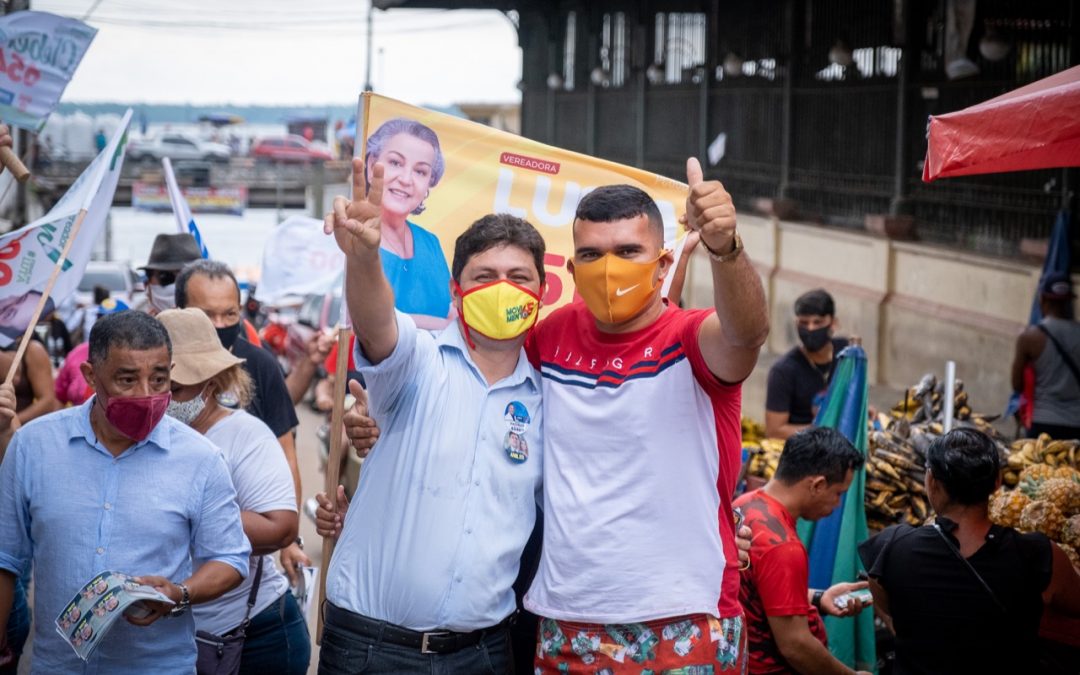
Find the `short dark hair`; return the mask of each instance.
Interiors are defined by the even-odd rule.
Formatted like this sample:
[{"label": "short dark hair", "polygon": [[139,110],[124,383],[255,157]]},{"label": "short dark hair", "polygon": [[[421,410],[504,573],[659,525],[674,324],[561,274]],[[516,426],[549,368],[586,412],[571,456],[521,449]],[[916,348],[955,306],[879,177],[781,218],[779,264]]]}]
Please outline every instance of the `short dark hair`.
[{"label": "short dark hair", "polygon": [[795,315],[800,316],[810,315],[831,316],[835,316],[835,305],[832,296],[822,288],[818,288],[807,292],[797,298],[794,305]]},{"label": "short dark hair", "polygon": [[863,466],[865,458],[842,433],[828,427],[809,427],[790,436],[785,443],[774,477],[787,484],[793,484],[810,476],[824,476],[829,485],[843,482],[849,470],[856,470]]},{"label": "short dark hair", "polygon": [[93,304],[97,305],[101,304],[112,295],[107,287],[100,285],[95,285],[93,288]]},{"label": "short dark hair", "polygon": [[663,243],[664,237],[664,225],[659,209],[651,196],[639,188],[625,184],[598,187],[587,194],[580,200],[575,213],[575,221],[582,220],[593,222],[611,222],[646,215],[650,225]]},{"label": "short dark hair", "polygon": [[185,265],[177,277],[175,283],[175,299],[177,307],[181,309],[187,308],[188,301],[187,292],[187,286],[193,276],[200,275],[213,279],[230,278],[237,289],[237,302],[241,303],[240,289],[238,281],[229,266],[222,262],[209,259],[200,259]]},{"label": "short dark hair", "polygon": [[126,310],[105,315],[97,319],[93,325],[89,338],[89,361],[93,364],[100,364],[107,360],[111,348],[116,347],[142,351],[166,346],[171,359],[172,351],[172,342],[166,329],[160,321],[146,313],[134,310]]},{"label": "short dark hair", "polygon": [[1001,469],[1001,457],[997,446],[989,436],[975,429],[959,428],[932,440],[926,452],[927,466],[934,478],[943,486],[951,501],[965,505],[976,505],[987,501],[996,488]]},{"label": "short dark hair", "polygon": [[459,283],[461,274],[468,261],[475,255],[501,245],[515,246],[527,251],[532,255],[538,274],[541,285],[545,282],[544,258],[546,250],[544,239],[534,227],[525,220],[508,214],[488,214],[476,221],[456,239],[452,268],[452,278]]}]

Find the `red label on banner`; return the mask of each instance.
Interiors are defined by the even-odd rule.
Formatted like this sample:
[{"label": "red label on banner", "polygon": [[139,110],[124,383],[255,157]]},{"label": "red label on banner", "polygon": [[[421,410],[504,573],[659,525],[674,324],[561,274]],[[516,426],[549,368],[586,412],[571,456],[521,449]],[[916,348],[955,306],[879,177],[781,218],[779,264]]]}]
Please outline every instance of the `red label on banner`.
[{"label": "red label on banner", "polygon": [[530,157],[508,152],[503,152],[500,157],[500,163],[532,170],[539,172],[554,175],[558,175],[560,168],[560,164],[546,160]]}]

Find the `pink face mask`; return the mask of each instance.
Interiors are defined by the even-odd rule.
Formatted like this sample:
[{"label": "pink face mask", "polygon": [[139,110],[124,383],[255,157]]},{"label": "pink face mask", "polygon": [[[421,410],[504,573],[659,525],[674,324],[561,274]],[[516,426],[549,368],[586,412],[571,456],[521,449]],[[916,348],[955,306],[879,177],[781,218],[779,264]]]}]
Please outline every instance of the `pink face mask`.
[{"label": "pink face mask", "polygon": [[162,393],[144,397],[110,397],[105,406],[105,418],[119,431],[125,436],[137,442],[145,440],[164,416],[171,398],[171,392],[167,391]]}]

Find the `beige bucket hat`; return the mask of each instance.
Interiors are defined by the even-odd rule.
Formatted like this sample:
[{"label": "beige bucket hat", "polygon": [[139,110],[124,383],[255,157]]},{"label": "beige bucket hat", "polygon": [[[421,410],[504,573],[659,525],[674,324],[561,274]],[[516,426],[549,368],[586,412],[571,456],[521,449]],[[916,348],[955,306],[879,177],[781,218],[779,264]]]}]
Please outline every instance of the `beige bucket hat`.
[{"label": "beige bucket hat", "polygon": [[194,308],[166,310],[160,313],[156,317],[165,327],[172,341],[173,353],[173,367],[171,373],[171,379],[181,385],[188,386],[205,382],[232,366],[243,363],[244,359],[236,357],[223,347],[210,320],[202,310]]}]

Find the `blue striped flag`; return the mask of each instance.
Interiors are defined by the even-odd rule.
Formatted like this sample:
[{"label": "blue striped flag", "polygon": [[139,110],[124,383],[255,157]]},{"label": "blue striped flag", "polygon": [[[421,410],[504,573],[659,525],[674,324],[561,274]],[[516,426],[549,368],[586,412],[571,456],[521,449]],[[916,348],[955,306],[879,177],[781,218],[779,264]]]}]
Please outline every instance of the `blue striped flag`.
[{"label": "blue striped flag", "polygon": [[170,159],[167,157],[162,159],[169,198],[176,218],[178,228],[181,233],[187,232],[193,236],[197,243],[204,259],[210,258],[209,252],[193,217],[191,210],[178,185],[172,168]]},{"label": "blue striped flag", "polygon": [[[855,473],[853,480],[840,505],[830,516],[814,522],[800,520],[798,527],[800,536],[808,552],[810,588],[825,589],[837,583],[856,581],[861,565],[856,550],[857,545],[868,538],[864,501],[866,473],[863,467]],[[825,399],[813,424],[838,430],[866,457],[868,450],[867,412],[868,406],[867,356],[861,346],[852,345],[842,350]],[[840,661],[857,670],[874,670],[876,662],[873,610],[867,610],[852,618],[824,617],[829,649]]]}]

